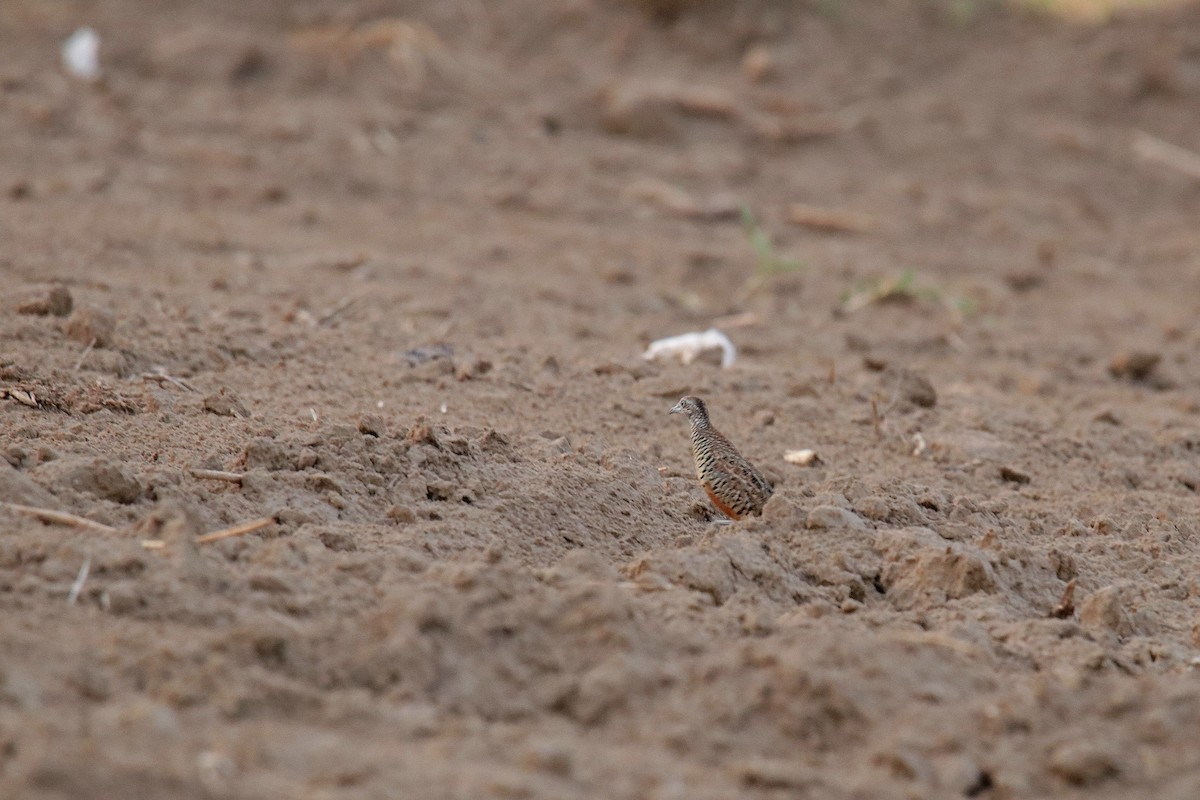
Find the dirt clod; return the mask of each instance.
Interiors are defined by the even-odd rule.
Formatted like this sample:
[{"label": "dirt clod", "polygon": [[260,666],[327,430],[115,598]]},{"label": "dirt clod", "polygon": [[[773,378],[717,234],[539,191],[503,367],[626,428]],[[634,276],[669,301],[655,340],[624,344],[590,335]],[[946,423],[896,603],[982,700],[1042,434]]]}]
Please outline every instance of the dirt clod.
[{"label": "dirt clod", "polygon": [[1117,776],[1120,772],[1118,759],[1102,745],[1085,741],[1067,742],[1054,749],[1048,757],[1048,766],[1051,771],[1068,783],[1077,786],[1089,786]]},{"label": "dirt clod", "polygon": [[1118,586],[1109,586],[1089,594],[1079,606],[1079,622],[1084,628],[1099,634],[1111,633],[1123,637],[1132,635],[1134,631],[1133,623],[1126,611],[1122,597],[1122,588]]},{"label": "dirt clod", "polygon": [[805,524],[806,528],[816,528],[820,529],[841,528],[853,530],[866,530],[867,526],[860,516],[847,509],[832,505],[820,505],[813,508],[808,512]]},{"label": "dirt clod", "polygon": [[1108,368],[1111,375],[1117,378],[1124,378],[1136,381],[1143,381],[1148,379],[1162,360],[1162,356],[1159,352],[1141,351],[1130,351],[1121,353],[1112,358]]},{"label": "dirt clod", "polygon": [[1022,485],[1030,483],[1031,477],[1024,471],[1008,466],[1002,466],[999,471],[1001,479],[1008,482]]},{"label": "dirt clod", "polygon": [[883,390],[896,399],[921,408],[933,408],[937,403],[937,394],[928,377],[916,371],[910,369],[894,367],[888,367],[883,372],[881,378],[881,385]]},{"label": "dirt clod", "polygon": [[53,287],[44,293],[18,305],[16,309],[18,313],[45,316],[67,317],[71,312],[74,306],[73,298],[69,290],[62,285]]},{"label": "dirt clod", "polygon": [[84,306],[75,309],[66,322],[66,333],[68,338],[80,344],[103,348],[112,346],[116,327],[114,315],[106,311],[92,306]]},{"label": "dirt clod", "polygon": [[108,458],[64,457],[40,466],[33,472],[39,481],[52,491],[66,490],[85,493],[97,498],[125,504],[137,502],[143,495],[145,490],[133,473],[123,465]]},{"label": "dirt clod", "polygon": [[243,418],[248,418],[250,413],[234,394],[224,387],[223,387],[216,392],[206,395],[201,402],[206,412],[219,416]]}]

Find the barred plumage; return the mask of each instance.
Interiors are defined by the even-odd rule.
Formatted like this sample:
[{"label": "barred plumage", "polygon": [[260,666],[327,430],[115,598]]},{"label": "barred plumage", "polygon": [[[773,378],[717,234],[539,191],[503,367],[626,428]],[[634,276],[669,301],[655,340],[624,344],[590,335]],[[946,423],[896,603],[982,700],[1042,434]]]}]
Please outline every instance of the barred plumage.
[{"label": "barred plumage", "polygon": [[711,425],[706,407],[702,399],[692,396],[685,396],[669,412],[687,414],[691,425],[691,436],[693,455],[700,482],[715,507],[729,518],[736,520],[748,515],[759,515],[774,489],[755,467],[749,463],[725,437]]}]

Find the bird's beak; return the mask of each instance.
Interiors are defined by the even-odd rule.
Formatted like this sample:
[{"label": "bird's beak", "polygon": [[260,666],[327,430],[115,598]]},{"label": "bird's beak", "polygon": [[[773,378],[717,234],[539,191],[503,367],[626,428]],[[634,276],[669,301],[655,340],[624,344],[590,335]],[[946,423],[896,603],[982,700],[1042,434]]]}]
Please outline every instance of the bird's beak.
[{"label": "bird's beak", "polygon": [[684,411],[683,406],[682,408],[682,403],[678,403],[670,409],[669,414],[683,413]]}]

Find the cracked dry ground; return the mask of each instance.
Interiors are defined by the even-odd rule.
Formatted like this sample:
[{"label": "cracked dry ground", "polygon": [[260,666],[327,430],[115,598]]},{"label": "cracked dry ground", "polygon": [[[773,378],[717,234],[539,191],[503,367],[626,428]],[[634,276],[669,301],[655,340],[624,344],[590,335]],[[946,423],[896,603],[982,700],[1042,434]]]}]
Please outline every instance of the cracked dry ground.
[{"label": "cracked dry ground", "polygon": [[[0,795],[5,797],[350,798],[1195,798],[1200,792],[1198,640],[1200,436],[1200,190],[1157,142],[1200,151],[1200,12],[1190,7],[1084,27],[990,7],[962,17],[929,3],[688,3],[672,22],[619,2],[73,3],[5,0],[0,26],[0,500],[85,516],[117,532],[53,525],[0,509]],[[762,518],[717,526],[691,473],[685,423],[665,412],[686,392],[706,397],[716,423],[778,486]],[[734,367],[642,362],[647,342],[721,321],[741,351]],[[105,85],[83,86],[58,71],[58,45],[85,22],[101,32]],[[269,515],[271,527],[205,545],[195,536]],[[801,468],[782,455],[804,447],[820,461]],[[740,205],[751,208],[761,235],[748,235]],[[235,473],[237,482],[198,477],[194,469]]]}]

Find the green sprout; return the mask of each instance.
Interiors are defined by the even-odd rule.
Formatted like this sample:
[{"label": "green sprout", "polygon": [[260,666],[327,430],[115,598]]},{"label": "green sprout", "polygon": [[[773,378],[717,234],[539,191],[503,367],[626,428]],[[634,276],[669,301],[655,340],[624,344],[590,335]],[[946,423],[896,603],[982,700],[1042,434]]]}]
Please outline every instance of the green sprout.
[{"label": "green sprout", "polygon": [[768,233],[758,222],[753,213],[747,205],[741,205],[742,224],[751,246],[757,256],[756,278],[760,280],[776,275],[801,270],[804,265],[797,260],[780,256],[776,250]]},{"label": "green sprout", "polygon": [[878,278],[874,280],[860,283],[842,294],[840,310],[844,313],[853,313],[874,304],[887,303],[908,303],[920,301],[930,302],[946,309],[957,319],[972,315],[977,311],[977,304],[971,297],[950,294],[938,287],[918,284],[915,270],[907,269],[898,275]]}]

